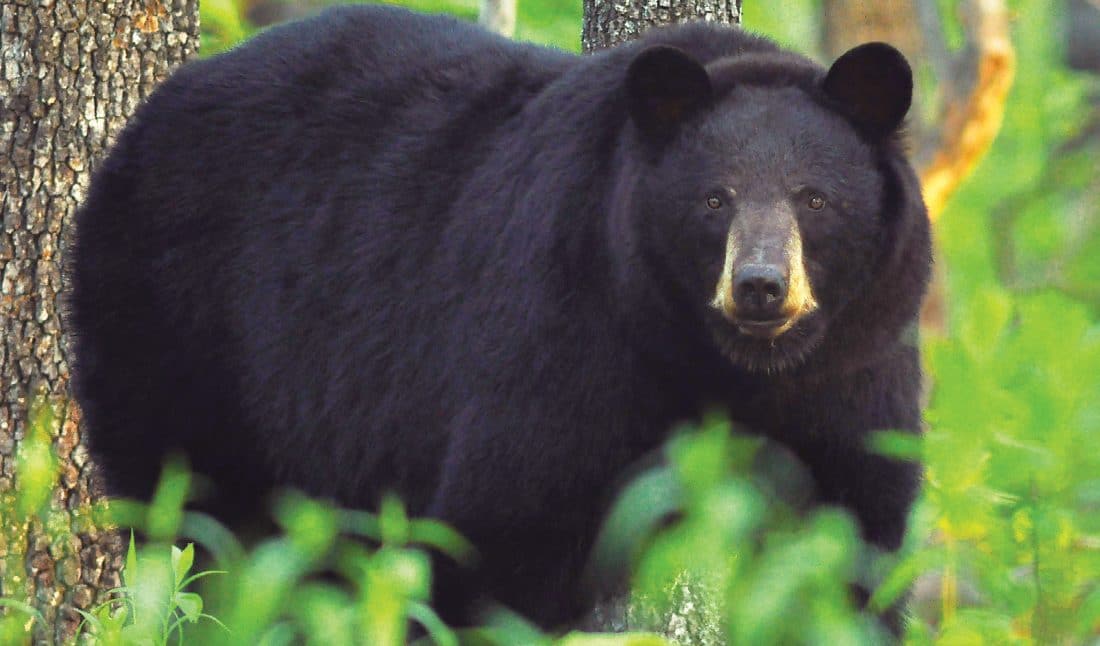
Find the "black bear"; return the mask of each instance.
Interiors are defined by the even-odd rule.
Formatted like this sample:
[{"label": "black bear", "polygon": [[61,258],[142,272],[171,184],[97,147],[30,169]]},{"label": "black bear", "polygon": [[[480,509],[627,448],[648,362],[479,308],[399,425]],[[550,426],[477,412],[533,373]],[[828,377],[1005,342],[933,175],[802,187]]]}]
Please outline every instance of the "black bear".
[{"label": "black bear", "polygon": [[916,179],[901,150],[898,131],[911,102],[912,78],[904,57],[886,44],[866,44],[848,52],[827,69],[738,29],[697,23],[653,30],[637,41],[585,57],[509,41],[453,19],[361,5],[270,30],[232,52],[181,67],[139,110],[96,175],[76,225],[70,301],[75,347],[75,392],[85,414],[92,453],[113,495],[149,496],[164,455],[179,450],[218,487],[205,506],[230,523],[262,511],[265,493],[274,486],[293,486],[351,507],[373,508],[384,491],[398,492],[413,513],[443,519],[473,540],[483,558],[476,574],[440,577],[435,601],[453,618],[479,595],[497,599],[549,626],[580,611],[578,580],[612,484],[628,465],[660,444],[674,424],[719,404],[739,423],[784,443],[806,462],[825,501],[844,505],[856,515],[866,538],[887,550],[898,547],[919,479],[919,468],[867,453],[866,435],[881,428],[919,432],[920,357],[910,335],[931,268],[928,223]]}]

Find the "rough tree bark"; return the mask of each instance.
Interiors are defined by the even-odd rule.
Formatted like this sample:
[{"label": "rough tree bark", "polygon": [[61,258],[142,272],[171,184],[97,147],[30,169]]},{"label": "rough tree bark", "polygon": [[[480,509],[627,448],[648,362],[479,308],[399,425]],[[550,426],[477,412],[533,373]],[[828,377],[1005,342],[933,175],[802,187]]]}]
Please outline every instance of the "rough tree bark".
[{"label": "rough tree bark", "polygon": [[584,14],[582,38],[583,49],[587,53],[633,39],[651,26],[701,20],[730,24],[741,24],[741,0],[584,0],[583,10]]},{"label": "rough tree bark", "polygon": [[36,629],[35,642],[60,642],[71,636],[80,619],[74,608],[86,608],[118,582],[122,546],[113,532],[99,530],[89,521],[87,512],[96,490],[87,455],[81,444],[79,410],[68,402],[69,368],[61,321],[62,262],[70,217],[85,192],[93,167],[141,100],[175,67],[198,47],[198,0],[0,0],[0,203],[3,219],[0,228],[0,498],[10,499],[16,483],[14,453],[27,433],[29,409],[34,401],[45,397],[58,411],[51,436],[61,462],[61,479],[53,495],[54,518],[66,519],[73,532],[47,532],[39,518],[15,528],[16,519],[6,518],[0,537],[0,595],[28,600],[41,611],[47,622]]}]

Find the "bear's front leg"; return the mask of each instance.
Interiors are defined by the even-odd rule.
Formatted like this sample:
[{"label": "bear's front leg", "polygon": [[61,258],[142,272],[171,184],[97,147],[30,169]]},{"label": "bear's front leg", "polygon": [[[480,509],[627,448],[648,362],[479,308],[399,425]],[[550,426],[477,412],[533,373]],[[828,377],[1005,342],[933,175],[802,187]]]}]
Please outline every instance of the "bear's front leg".
[{"label": "bear's front leg", "polygon": [[[844,506],[856,517],[865,541],[880,549],[891,553],[901,547],[906,530],[909,513],[919,492],[922,470],[921,464],[889,458],[873,451],[868,445],[874,432],[888,430],[919,434],[921,426],[919,405],[920,385],[916,356],[912,351],[845,378],[818,382],[818,386],[801,389],[807,399],[791,409],[796,410],[783,434],[785,440],[808,467],[817,485],[820,503]],[[896,635],[900,633],[902,600],[884,614],[884,623]],[[856,585],[855,595],[865,603],[871,591]]]},{"label": "bear's front leg", "polygon": [[900,547],[906,530],[908,514],[919,490],[921,468],[918,464],[891,459],[871,452],[862,446],[855,445],[839,446],[825,444],[810,452],[798,451],[809,466],[818,486],[821,502],[840,505],[849,509],[858,521],[865,541],[892,552]]},{"label": "bear's front leg", "polygon": [[427,514],[449,524],[474,543],[479,557],[474,567],[463,567],[440,557],[435,559],[433,603],[445,621],[457,625],[477,623],[488,602],[499,602],[546,628],[553,628],[584,615],[587,598],[580,588],[581,573],[598,528],[605,481],[617,471],[593,458],[600,454],[598,447],[581,446],[583,437],[575,433],[552,434],[547,428],[521,430],[514,427],[497,435],[482,425],[479,430],[453,440],[439,486]]},{"label": "bear's front leg", "polygon": [[[881,550],[893,552],[901,546],[906,531],[908,514],[920,488],[921,469],[918,464],[894,460],[869,452],[858,443],[840,442],[803,443],[796,451],[807,465],[817,484],[819,503],[844,506],[855,516],[865,541]],[[904,596],[881,614],[882,625],[896,637],[900,637],[903,627],[903,612],[908,597]],[[859,605],[866,604],[877,582],[861,581],[852,586],[854,601]],[[865,439],[869,434],[861,434],[858,439]],[[860,557],[869,560],[870,552]],[[863,562],[861,566],[865,568],[871,563]]]}]

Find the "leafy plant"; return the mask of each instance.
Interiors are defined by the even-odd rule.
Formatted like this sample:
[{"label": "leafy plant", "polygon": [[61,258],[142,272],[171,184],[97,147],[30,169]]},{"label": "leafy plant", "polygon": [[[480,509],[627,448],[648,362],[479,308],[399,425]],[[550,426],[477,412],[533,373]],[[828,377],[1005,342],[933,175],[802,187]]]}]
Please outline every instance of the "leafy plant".
[{"label": "leafy plant", "polygon": [[198,593],[185,590],[194,582],[206,576],[226,572],[211,570],[190,574],[194,561],[194,544],[189,542],[183,550],[173,545],[169,546],[166,564],[164,545],[143,546],[140,557],[132,531],[123,574],[123,586],[111,592],[113,596],[89,611],[78,610],[88,625],[85,635],[97,643],[106,646],[138,644],[154,644],[165,645],[172,641],[184,642],[184,625],[195,623],[202,619],[211,621],[228,630],[217,618],[203,612],[203,599]]}]

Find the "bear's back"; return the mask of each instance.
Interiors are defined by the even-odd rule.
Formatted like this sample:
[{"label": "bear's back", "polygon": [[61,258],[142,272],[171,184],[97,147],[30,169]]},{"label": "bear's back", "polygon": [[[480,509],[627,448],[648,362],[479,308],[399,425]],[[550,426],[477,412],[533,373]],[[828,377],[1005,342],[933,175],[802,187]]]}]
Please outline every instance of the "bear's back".
[{"label": "bear's back", "polygon": [[[440,240],[468,174],[492,151],[495,134],[536,94],[577,60],[568,54],[508,41],[467,23],[378,5],[331,9],[308,21],[270,30],[229,53],[183,66],[143,104],[97,173],[85,205],[78,214],[71,275],[71,326],[75,331],[75,390],[85,406],[93,450],[116,494],[146,496],[164,455],[176,444],[207,462],[193,466],[208,472],[247,474],[255,482],[240,486],[242,505],[267,484],[260,475],[273,469],[261,453],[276,434],[283,445],[325,448],[315,462],[365,472],[386,467],[332,461],[363,454],[359,447],[319,444],[313,433],[335,432],[344,419],[405,419],[431,427],[437,414],[420,399],[404,398],[399,405],[380,401],[398,374],[390,359],[411,352],[423,353],[429,371],[431,306],[416,294],[432,294],[426,269],[434,263]],[[333,479],[314,473],[283,475],[322,493]],[[410,444],[411,459],[429,461],[435,450]],[[354,380],[334,376],[354,372]]]}]

